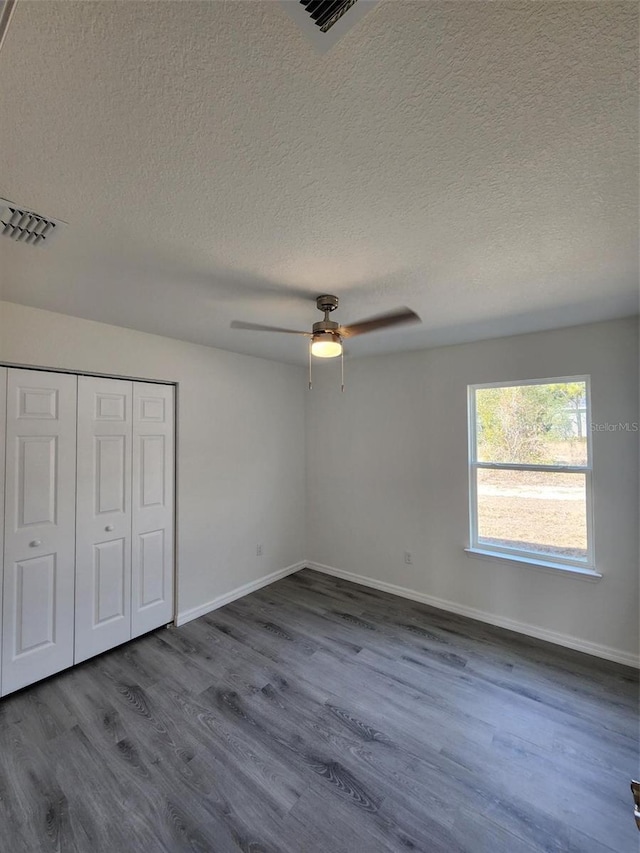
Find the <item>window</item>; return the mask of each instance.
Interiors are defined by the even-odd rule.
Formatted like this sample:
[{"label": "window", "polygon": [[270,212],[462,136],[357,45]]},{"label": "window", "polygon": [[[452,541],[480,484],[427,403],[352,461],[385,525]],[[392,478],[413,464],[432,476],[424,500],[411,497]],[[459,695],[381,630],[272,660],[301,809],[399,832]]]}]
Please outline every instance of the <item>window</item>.
[{"label": "window", "polygon": [[591,511],[592,478],[589,376],[580,376],[522,382],[469,386],[470,532],[470,550],[564,567],[576,566],[589,570],[594,568]]}]

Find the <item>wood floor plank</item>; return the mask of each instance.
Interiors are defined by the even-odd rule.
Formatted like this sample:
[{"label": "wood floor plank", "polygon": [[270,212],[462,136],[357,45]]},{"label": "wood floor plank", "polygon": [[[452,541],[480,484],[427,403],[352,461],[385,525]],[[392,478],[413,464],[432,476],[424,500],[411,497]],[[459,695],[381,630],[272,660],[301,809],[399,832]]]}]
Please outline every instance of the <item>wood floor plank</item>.
[{"label": "wood floor plank", "polygon": [[0,848],[10,853],[330,853],[632,853],[639,847],[628,788],[630,777],[638,775],[638,676],[635,671],[305,569],[178,629],[162,629],[0,701]]}]

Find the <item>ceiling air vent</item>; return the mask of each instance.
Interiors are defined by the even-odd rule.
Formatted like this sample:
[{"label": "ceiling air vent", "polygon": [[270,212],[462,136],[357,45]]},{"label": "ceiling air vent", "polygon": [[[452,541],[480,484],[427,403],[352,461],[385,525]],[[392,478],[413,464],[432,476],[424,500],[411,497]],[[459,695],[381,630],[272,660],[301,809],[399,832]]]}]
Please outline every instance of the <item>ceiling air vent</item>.
[{"label": "ceiling air vent", "polygon": [[299,0],[321,32],[326,33],[358,0]]},{"label": "ceiling air vent", "polygon": [[18,242],[22,242],[31,245],[43,245],[48,244],[56,233],[64,223],[42,215],[0,198],[0,230],[2,235],[9,237]]},{"label": "ceiling air vent", "polygon": [[298,25],[320,53],[325,53],[352,27],[377,4],[378,0],[281,0],[281,5]]}]

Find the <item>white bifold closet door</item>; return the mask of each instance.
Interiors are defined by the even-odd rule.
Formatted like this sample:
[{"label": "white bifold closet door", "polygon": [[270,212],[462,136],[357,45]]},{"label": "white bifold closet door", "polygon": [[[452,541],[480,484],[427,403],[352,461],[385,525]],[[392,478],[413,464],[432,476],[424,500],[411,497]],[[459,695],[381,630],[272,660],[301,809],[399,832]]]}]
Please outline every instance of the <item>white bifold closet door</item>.
[{"label": "white bifold closet door", "polygon": [[2,693],[6,694],[67,667],[73,663],[75,544],[76,395],[77,379],[75,375],[15,369],[9,369],[7,383],[4,564],[2,646]]},{"label": "white bifold closet door", "polygon": [[173,617],[173,591],[174,580],[173,561],[174,545],[173,541],[174,449],[174,390],[172,386],[133,382],[133,454],[132,563],[132,636],[135,637],[171,621]]},{"label": "white bifold closet door", "polygon": [[78,464],[75,629],[75,661],[79,662],[169,622],[173,619],[173,539],[174,433],[173,388],[169,386],[81,376],[78,381]]},{"label": "white bifold closet door", "polygon": [[[6,368],[0,366],[0,579],[3,579],[4,551],[4,503],[5,481],[5,458],[6,436],[6,394],[7,372]],[[0,649],[2,644],[2,585],[0,582]],[[1,696],[2,656],[0,652],[0,694]]]},{"label": "white bifold closet door", "polygon": [[79,662],[131,639],[131,535],[132,509],[131,492],[133,383],[128,381],[78,376],[77,509],[75,614],[75,663]]}]

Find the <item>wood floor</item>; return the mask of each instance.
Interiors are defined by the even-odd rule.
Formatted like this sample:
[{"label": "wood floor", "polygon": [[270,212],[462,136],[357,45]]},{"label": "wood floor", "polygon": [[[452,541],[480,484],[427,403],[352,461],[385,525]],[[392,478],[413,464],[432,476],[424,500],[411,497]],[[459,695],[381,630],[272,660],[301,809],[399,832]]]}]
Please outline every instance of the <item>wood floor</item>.
[{"label": "wood floor", "polygon": [[385,851],[532,853],[539,851],[634,853],[639,845],[628,781],[638,773],[638,681],[633,671],[306,570],[177,629],[164,629],[0,701],[0,850],[4,853],[53,851],[91,853],[207,851],[211,853],[381,853]]}]

